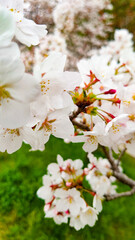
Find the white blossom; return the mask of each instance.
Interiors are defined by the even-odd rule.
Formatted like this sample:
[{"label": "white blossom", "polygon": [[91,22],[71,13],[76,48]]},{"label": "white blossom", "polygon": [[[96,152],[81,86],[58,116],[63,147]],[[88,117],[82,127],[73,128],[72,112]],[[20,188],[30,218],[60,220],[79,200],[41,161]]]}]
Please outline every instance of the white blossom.
[{"label": "white blossom", "polygon": [[11,12],[13,15],[16,22],[16,28],[15,35],[18,40],[22,43],[28,46],[40,44],[39,43],[40,38],[44,37],[47,33],[46,29],[46,25],[38,25],[31,20],[27,19],[23,17],[23,0],[0,0],[0,6],[4,7],[11,11]]}]

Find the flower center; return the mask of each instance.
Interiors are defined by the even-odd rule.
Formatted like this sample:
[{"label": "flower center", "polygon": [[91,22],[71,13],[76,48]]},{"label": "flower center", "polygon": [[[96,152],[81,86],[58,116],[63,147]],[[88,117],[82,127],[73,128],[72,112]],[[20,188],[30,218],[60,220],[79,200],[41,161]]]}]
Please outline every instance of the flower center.
[{"label": "flower center", "polygon": [[1,101],[1,100],[6,99],[12,98],[11,97],[10,93],[4,88],[5,87],[0,86],[0,103]]},{"label": "flower center", "polygon": [[[48,132],[52,132],[52,122],[53,124],[56,120],[57,119],[48,120],[48,118],[46,118],[42,124],[41,128],[39,129],[40,131],[43,127],[45,131]],[[54,127],[54,132],[56,132],[56,127]]]},{"label": "flower center", "polygon": [[68,201],[71,205],[73,201],[73,197],[72,196],[68,196]]},{"label": "flower center", "polygon": [[132,98],[135,102],[135,94],[133,94]]},{"label": "flower center", "polygon": [[21,136],[20,135],[19,129],[6,129],[5,133],[13,135]]},{"label": "flower center", "polygon": [[47,93],[50,88],[49,89],[50,80],[45,80],[47,81],[43,80],[40,82],[41,88],[41,92],[43,95]]},{"label": "flower center", "polygon": [[88,211],[88,215],[91,214],[89,215],[93,215],[93,212],[90,208]]}]

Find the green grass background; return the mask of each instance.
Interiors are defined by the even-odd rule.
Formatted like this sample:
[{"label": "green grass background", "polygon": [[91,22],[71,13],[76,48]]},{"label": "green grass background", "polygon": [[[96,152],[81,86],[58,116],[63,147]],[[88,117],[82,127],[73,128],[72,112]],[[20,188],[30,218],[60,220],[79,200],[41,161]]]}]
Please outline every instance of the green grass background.
[{"label": "green grass background", "polygon": [[[99,219],[93,228],[87,227],[77,232],[72,228],[65,224],[57,225],[50,219],[45,219],[43,211],[44,201],[37,198],[36,193],[37,189],[42,186],[42,177],[46,172],[47,165],[51,162],[56,162],[56,157],[59,152],[65,159],[70,158],[74,159],[79,158],[83,160],[85,165],[87,162],[86,153],[82,151],[81,144],[66,144],[61,140],[51,137],[51,140],[47,143],[45,152],[36,151],[38,152],[29,152],[29,147],[25,145],[17,152],[11,155],[0,153],[0,240],[68,240],[92,240],[115,240],[119,239],[126,240],[135,240],[135,196],[123,198],[108,202],[104,202],[103,207],[103,212],[99,215]],[[123,157],[123,165],[125,170],[128,175],[135,178],[135,159],[128,156]],[[119,184],[119,191],[127,189]],[[102,155],[102,152],[97,152],[97,155]]]}]

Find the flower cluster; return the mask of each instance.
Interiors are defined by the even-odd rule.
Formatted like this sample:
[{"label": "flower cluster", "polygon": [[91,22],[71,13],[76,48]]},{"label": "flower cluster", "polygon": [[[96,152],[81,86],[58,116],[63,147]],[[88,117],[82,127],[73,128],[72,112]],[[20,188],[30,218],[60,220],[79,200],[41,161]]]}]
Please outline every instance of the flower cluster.
[{"label": "flower cluster", "polygon": [[[38,44],[40,39],[46,32],[46,26],[42,26],[36,25],[33,21],[25,19],[23,16],[23,1],[0,1],[0,2],[0,145],[0,149],[3,153],[8,148],[8,152],[11,153],[21,147],[21,141],[25,134],[25,129],[22,134],[22,128],[29,120],[31,115],[30,110],[30,105],[36,98],[39,94],[39,87],[35,79],[32,75],[25,73],[25,68],[23,63],[20,58],[20,52],[17,44],[11,41],[15,35],[19,41],[29,46],[33,44]],[[14,151],[12,146],[12,142],[14,142]],[[31,28],[31,31],[28,29]]]},{"label": "flower cluster", "polygon": [[[3,5],[0,10],[0,19],[1,17],[0,26],[1,33],[0,40],[0,61],[1,65],[0,72],[0,145],[0,151],[11,153],[17,150],[21,147],[23,141],[31,145],[33,150],[44,150],[44,145],[48,140],[51,134],[57,137],[64,138],[68,138],[74,134],[74,128],[69,118],[70,113],[74,107],[71,96],[68,93],[68,91],[73,91],[75,87],[79,85],[81,81],[80,73],[63,72],[66,60],[66,56],[59,53],[54,53],[44,60],[42,64],[35,67],[34,73],[34,77],[30,74],[26,74],[24,70],[24,65],[20,58],[20,52],[16,43],[11,42],[11,41],[17,30],[18,26],[18,22],[16,19],[16,15],[21,13],[20,7],[22,7],[23,2],[16,1],[16,6],[13,0],[10,3],[1,1],[1,5]],[[37,25],[29,19],[31,27],[28,38],[23,29],[27,31],[27,26],[21,25],[23,34],[20,35],[22,42],[26,42],[32,45],[35,38],[39,41],[41,26]],[[22,19],[20,23],[21,24],[26,19]],[[46,28],[43,25],[42,30]],[[32,36],[34,33],[34,40]]]},{"label": "flower cluster", "polygon": [[[82,60],[77,64],[83,80],[81,85],[72,95],[73,100],[79,108],[83,107],[77,117],[75,122],[78,127],[76,134],[77,135],[72,141],[84,141],[85,136],[85,142],[83,149],[88,152],[95,151],[99,143],[102,145],[107,146],[114,149],[117,153],[120,146],[126,147],[133,155],[135,124],[135,117],[134,106],[135,102],[134,98],[135,80],[135,71],[133,61],[134,63],[135,55],[133,48],[132,35],[128,33],[128,31],[123,29],[115,31],[115,40],[108,43],[106,47],[101,48],[98,54],[94,54],[89,60]],[[85,129],[80,124],[85,123],[86,128]],[[129,55],[132,56],[129,60]],[[83,136],[78,136],[83,133]]]},{"label": "flower cluster", "polygon": [[[97,216],[102,209],[102,203],[105,194],[114,193],[116,186],[111,184],[116,180],[111,176],[111,170],[110,165],[107,159],[101,159],[97,160],[93,155],[89,155],[90,163],[87,168],[83,169],[83,162],[79,159],[72,161],[70,158],[63,162],[63,158],[59,155],[57,157],[57,163],[52,163],[48,165],[48,174],[43,176],[43,184],[44,186],[39,189],[37,193],[38,197],[42,198],[45,202],[44,210],[46,218],[53,218],[57,224],[68,223],[68,219],[70,219],[69,225],[77,230],[85,227],[85,225],[93,226],[98,218]],[[84,181],[88,181],[90,184],[89,188],[85,187]],[[86,195],[91,201],[91,205],[87,203],[86,199]]]}]

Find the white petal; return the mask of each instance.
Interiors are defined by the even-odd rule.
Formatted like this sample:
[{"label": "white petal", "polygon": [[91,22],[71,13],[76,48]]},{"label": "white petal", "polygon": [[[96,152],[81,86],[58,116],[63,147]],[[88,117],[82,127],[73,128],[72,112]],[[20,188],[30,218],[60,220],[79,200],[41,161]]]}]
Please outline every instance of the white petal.
[{"label": "white petal", "polygon": [[60,199],[56,201],[56,210],[59,212],[64,212],[69,209],[68,208],[68,207],[66,199],[61,199],[63,200]]},{"label": "white petal", "polygon": [[62,189],[58,189],[56,190],[54,195],[58,198],[62,198],[63,199],[67,197],[68,195],[68,191]]},{"label": "white petal", "polygon": [[96,195],[95,194],[93,201],[93,207],[99,212],[103,211],[102,210],[102,202],[100,198],[101,197],[99,197]]},{"label": "white petal", "polygon": [[57,161],[60,167],[61,166],[63,165],[63,159],[58,153],[57,157]]},{"label": "white petal", "polygon": [[43,61],[43,63],[41,65],[41,73],[46,73],[55,71],[58,72],[63,72],[65,65],[66,60],[66,56],[61,53],[53,52]]},{"label": "white petal", "polygon": [[70,205],[69,209],[72,216],[77,216],[80,212],[80,206],[76,203],[78,202],[75,202],[71,204]]},{"label": "white petal", "polygon": [[27,123],[30,116],[30,113],[29,104],[24,104],[20,102],[15,101],[11,99],[9,99],[7,103],[7,100],[3,100],[0,106],[0,123],[3,128],[7,128],[14,129],[22,126],[26,124]]},{"label": "white petal", "polygon": [[53,125],[53,130],[52,134],[56,137],[64,139],[64,138],[68,138],[70,136],[74,134],[74,129],[73,125],[69,119],[67,118],[62,118],[64,119],[57,120]]},{"label": "white petal", "polygon": [[[15,21],[12,15],[7,9],[1,8],[0,11],[0,46],[5,46],[9,44],[13,37],[15,33]],[[1,4],[1,0],[0,2]]]},{"label": "white petal", "polygon": [[50,202],[53,196],[53,192],[49,191],[49,189],[43,186],[44,187],[39,188],[37,192],[37,196],[42,199],[46,200],[48,202],[49,200]]},{"label": "white petal", "polygon": [[62,74],[60,79],[62,83],[63,81],[64,85],[64,89],[68,91],[72,91],[73,90],[78,86],[80,86],[82,80],[81,77],[80,73],[74,72],[63,72],[63,74]]},{"label": "white petal", "polygon": [[82,227],[83,229],[85,225],[81,220],[79,215],[76,217],[71,217],[70,220],[70,225],[69,223],[70,226],[75,228],[77,231],[81,229]]},{"label": "white petal", "polygon": [[73,164],[74,167],[77,171],[77,169],[81,169],[83,167],[83,163],[82,160],[78,159],[74,161]]},{"label": "white petal", "polygon": [[24,17],[22,21],[17,23],[16,33],[15,34],[17,39],[22,43],[28,46],[29,48],[32,45],[38,45],[40,41],[40,38],[44,37],[47,33],[46,29],[46,25],[38,25],[33,21],[25,18]]},{"label": "white petal", "polygon": [[18,11],[23,11],[23,8],[24,0],[0,0],[0,5],[7,8],[12,9],[16,9]]},{"label": "white petal", "polygon": [[4,151],[8,150],[6,151],[10,154],[16,151],[20,148],[22,144],[23,137],[20,133],[20,136],[19,133],[18,135],[16,131],[12,131],[11,129],[11,131],[8,129],[2,129],[2,131],[0,131],[0,151],[4,152]]},{"label": "white petal", "polygon": [[[20,59],[11,58],[11,52],[8,56],[8,53],[5,57],[5,55],[0,55],[0,86],[2,85],[6,85],[10,87],[8,88],[11,88],[11,84],[21,80],[24,74],[24,65]],[[7,50],[9,49],[5,49],[5,53],[7,53]],[[14,46],[13,49],[15,49]],[[17,52],[13,53],[16,54],[16,53]],[[16,49],[18,52],[17,48]]]},{"label": "white petal", "polygon": [[49,173],[53,175],[57,174],[58,170],[59,172],[59,168],[58,164],[54,163],[52,163],[48,165],[48,169],[47,167]]},{"label": "white petal", "polygon": [[96,137],[94,136],[90,136],[87,140],[86,142],[83,146],[83,150],[87,152],[92,152],[96,150],[98,146],[98,142]]},{"label": "white petal", "polygon": [[29,102],[34,101],[39,94],[40,92],[40,88],[33,76],[30,74],[24,73],[24,74],[21,80],[17,82],[12,85],[12,89],[10,89],[10,93],[13,98],[19,101],[26,102],[26,103]]}]

